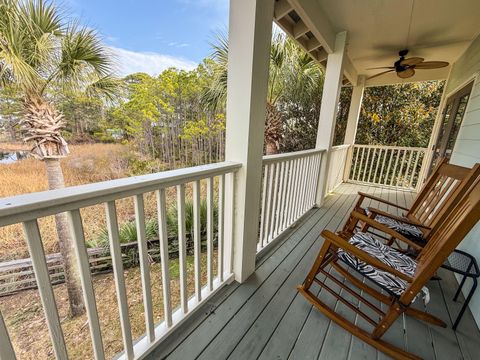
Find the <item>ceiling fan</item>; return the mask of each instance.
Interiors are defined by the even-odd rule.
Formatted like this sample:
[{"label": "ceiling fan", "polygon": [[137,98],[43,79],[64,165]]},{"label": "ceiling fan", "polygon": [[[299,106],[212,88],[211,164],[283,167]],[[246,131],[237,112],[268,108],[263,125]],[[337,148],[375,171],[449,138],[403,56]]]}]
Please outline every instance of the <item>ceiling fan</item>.
[{"label": "ceiling fan", "polygon": [[398,77],[403,78],[403,79],[412,77],[415,73],[415,69],[433,69],[445,67],[449,65],[449,63],[444,61],[424,61],[424,58],[418,57],[404,58],[408,53],[408,49],[404,49],[399,52],[400,59],[394,62],[393,66],[385,67],[379,67],[367,69],[367,70],[380,69],[390,69],[374,75],[367,79],[371,79],[382,75],[391,72],[395,71]]}]

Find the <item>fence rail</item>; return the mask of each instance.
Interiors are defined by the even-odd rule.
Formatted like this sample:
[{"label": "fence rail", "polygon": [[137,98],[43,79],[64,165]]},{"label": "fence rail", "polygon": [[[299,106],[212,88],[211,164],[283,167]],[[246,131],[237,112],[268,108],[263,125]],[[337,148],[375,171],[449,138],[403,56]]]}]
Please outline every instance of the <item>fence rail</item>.
[{"label": "fence rail", "polygon": [[427,148],[409,147],[381,146],[375,145],[359,145],[355,144],[352,148],[351,161],[349,165],[349,181],[357,183],[373,184],[396,188],[413,190],[417,188],[422,182],[424,163],[426,156]]},{"label": "fence rail", "polygon": [[314,206],[321,164],[325,150],[310,150],[267,156],[263,157],[263,175],[261,205],[261,214],[257,252],[262,250],[266,246],[310,209]]},{"label": "fence rail", "polygon": [[[109,237],[109,249],[115,282],[124,350],[120,357],[126,359],[138,358],[156,346],[165,336],[185,319],[202,303],[232,278],[231,260],[232,191],[225,192],[225,184],[232,190],[234,185],[234,174],[242,165],[225,161],[220,163],[104,182],[0,199],[0,226],[22,223],[41,300],[56,359],[68,359],[66,345],[53,292],[47,261],[38,222],[39,218],[66,212],[73,241],[83,292],[95,359],[105,359],[102,337],[91,275],[91,270],[85,242],[83,225],[80,208],[104,203]],[[115,200],[133,196],[138,242],[138,248],[145,317],[145,336],[138,340],[132,338],[128,309]],[[156,192],[159,230],[159,241],[164,311],[164,320],[159,324],[154,324],[153,316],[147,241],[145,234],[145,217],[143,193]],[[170,290],[168,239],[166,219],[166,191],[168,187],[176,187],[178,219],[178,237],[180,300],[180,309],[173,310]],[[191,183],[193,193],[195,294],[189,298],[187,292],[187,278],[185,215],[185,186]],[[200,257],[201,252],[200,223],[200,180],[207,180],[207,285],[203,287],[200,281],[201,266]],[[217,274],[213,274],[213,193],[214,177],[218,178],[218,220],[217,249],[218,259]],[[0,312],[0,358],[16,358]]]}]

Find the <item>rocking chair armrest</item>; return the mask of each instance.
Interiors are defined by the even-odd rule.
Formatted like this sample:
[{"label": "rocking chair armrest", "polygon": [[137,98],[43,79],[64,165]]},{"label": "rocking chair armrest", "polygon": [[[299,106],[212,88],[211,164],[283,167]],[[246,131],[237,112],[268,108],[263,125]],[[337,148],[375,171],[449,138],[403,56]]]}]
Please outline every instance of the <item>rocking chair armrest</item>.
[{"label": "rocking chair armrest", "polygon": [[389,235],[396,239],[401,241],[412,247],[414,249],[420,251],[423,249],[420,245],[410,240],[401,234],[394,230],[382,224],[367,216],[356,211],[352,211],[351,216],[368,224],[369,226]]},{"label": "rocking chair armrest", "polygon": [[405,218],[394,215],[378,209],[369,207],[368,210],[372,213],[384,216],[404,223],[428,230],[432,230],[430,229],[432,228],[425,225],[417,223]]},{"label": "rocking chair armrest", "polygon": [[393,206],[397,208],[401,209],[405,211],[409,211],[410,209],[407,208],[379,197],[374,196],[366,193],[360,192],[357,193],[360,195],[360,198],[358,202],[357,201],[357,205],[360,205],[364,198],[368,198],[372,200],[381,202],[387,205]]},{"label": "rocking chair armrest", "polygon": [[379,269],[390,273],[410,283],[413,281],[413,278],[403,273],[373,257],[366,252],[362,250],[351,244],[343,238],[332,232],[328,230],[323,230],[321,234],[325,239],[327,241],[349,253],[361,260]]}]

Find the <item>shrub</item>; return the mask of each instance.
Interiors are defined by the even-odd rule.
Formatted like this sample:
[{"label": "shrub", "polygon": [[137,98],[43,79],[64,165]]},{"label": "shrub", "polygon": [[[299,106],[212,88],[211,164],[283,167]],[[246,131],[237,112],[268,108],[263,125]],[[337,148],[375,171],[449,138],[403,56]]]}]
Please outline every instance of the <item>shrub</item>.
[{"label": "shrub", "polygon": [[[168,208],[166,221],[167,225],[167,231],[169,238],[174,238],[173,243],[178,244],[178,218],[177,207],[176,204]],[[137,241],[137,231],[135,221],[131,221],[123,223],[119,227],[119,239],[121,244],[123,244]],[[190,198],[185,201],[185,215],[186,235],[188,240],[193,239],[193,202]],[[146,238],[148,241],[159,239],[158,222],[157,218],[151,218],[146,220],[145,226]],[[205,199],[202,199],[200,205],[200,212],[201,234],[202,239],[206,239],[207,227],[207,203]],[[108,230],[104,228],[95,240],[87,243],[87,247],[102,247],[108,250]],[[216,202],[214,202],[213,215],[214,213],[214,233],[216,234],[218,227],[218,207]]]}]

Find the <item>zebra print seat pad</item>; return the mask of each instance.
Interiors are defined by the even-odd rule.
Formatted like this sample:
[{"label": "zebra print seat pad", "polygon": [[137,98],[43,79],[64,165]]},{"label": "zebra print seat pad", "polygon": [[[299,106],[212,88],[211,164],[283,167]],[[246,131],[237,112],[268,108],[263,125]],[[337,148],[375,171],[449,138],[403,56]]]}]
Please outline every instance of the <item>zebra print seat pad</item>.
[{"label": "zebra print seat pad", "polygon": [[[424,237],[422,231],[417,226],[409,224],[384,216],[380,215],[376,215],[374,220],[394,230],[408,238],[416,242],[421,244],[425,244]],[[367,208],[367,213],[370,213],[368,209]]]},{"label": "zebra print seat pad", "polygon": [[[391,267],[409,276],[413,276],[417,265],[416,261],[394,249],[382,243],[369,234],[358,232],[352,236],[348,242]],[[359,259],[353,255],[340,248],[337,253],[339,258],[345,263],[380,286],[394,295],[401,296],[408,286],[407,282],[388,272],[379,269]]]}]

